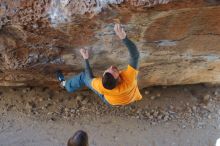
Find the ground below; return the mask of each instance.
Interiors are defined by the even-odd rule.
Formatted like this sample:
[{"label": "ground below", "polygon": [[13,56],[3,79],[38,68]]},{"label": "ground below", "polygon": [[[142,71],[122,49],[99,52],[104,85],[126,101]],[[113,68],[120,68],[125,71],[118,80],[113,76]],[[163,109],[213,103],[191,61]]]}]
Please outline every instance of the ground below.
[{"label": "ground below", "polygon": [[220,138],[220,86],[210,86],[201,84],[199,85],[176,86],[164,87],[151,87],[142,90],[143,100],[126,106],[116,107],[109,107],[103,104],[100,99],[96,95],[89,91],[85,90],[72,94],[67,93],[63,90],[57,91],[50,90],[49,88],[34,88],[30,87],[20,88],[8,88],[4,87],[0,88],[0,146],[64,146],[69,138],[76,131],[80,129],[84,130],[88,132],[90,146],[213,146],[218,138]]}]

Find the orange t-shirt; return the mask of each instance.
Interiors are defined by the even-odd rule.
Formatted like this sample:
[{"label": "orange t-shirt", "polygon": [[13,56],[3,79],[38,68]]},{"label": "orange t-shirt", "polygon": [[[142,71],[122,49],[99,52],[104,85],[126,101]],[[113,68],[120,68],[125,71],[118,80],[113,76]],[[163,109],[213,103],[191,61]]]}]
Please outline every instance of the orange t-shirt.
[{"label": "orange t-shirt", "polygon": [[91,86],[97,91],[101,94],[103,94],[108,103],[112,105],[125,105],[133,102],[142,99],[142,95],[141,95],[137,85],[137,77],[138,71],[129,65],[128,65],[127,69],[120,72],[120,76],[121,80],[120,82],[114,89],[110,90],[107,89],[103,87],[102,82],[102,78],[94,78],[91,83]]}]

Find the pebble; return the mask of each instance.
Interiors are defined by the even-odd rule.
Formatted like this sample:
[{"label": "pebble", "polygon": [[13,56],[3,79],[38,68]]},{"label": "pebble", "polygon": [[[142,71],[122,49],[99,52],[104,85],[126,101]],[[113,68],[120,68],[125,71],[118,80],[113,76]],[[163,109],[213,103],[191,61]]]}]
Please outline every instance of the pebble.
[{"label": "pebble", "polygon": [[8,105],[6,110],[9,111],[15,106],[13,105]]},{"label": "pebble", "polygon": [[164,115],[160,115],[156,118],[159,120],[161,120],[163,116]]},{"label": "pebble", "polygon": [[32,114],[37,115],[38,115],[40,114],[36,111],[32,111]]},{"label": "pebble", "polygon": [[27,102],[26,107],[25,105],[26,109],[31,110],[36,107],[36,104],[33,102]]},{"label": "pebble", "polygon": [[197,124],[197,128],[201,129],[205,127],[205,123],[200,122]]},{"label": "pebble", "polygon": [[147,90],[144,92],[146,96],[147,95],[151,93]]},{"label": "pebble", "polygon": [[81,102],[83,99],[84,98],[80,95],[79,94],[76,98],[76,100]]},{"label": "pebble", "polygon": [[82,102],[83,105],[87,104],[89,101],[88,97],[87,99],[86,97]]},{"label": "pebble", "polygon": [[170,105],[169,107],[172,111],[174,108],[174,106]]},{"label": "pebble", "polygon": [[36,28],[37,30],[38,26],[37,24],[33,24],[32,26],[35,30]]},{"label": "pebble", "polygon": [[188,111],[191,115],[192,113],[192,109],[190,108],[189,107]]},{"label": "pebble", "polygon": [[47,115],[52,115],[54,113],[52,112],[48,112]]},{"label": "pebble", "polygon": [[210,95],[205,95],[203,98],[204,101],[208,101],[210,99]]},{"label": "pebble", "polygon": [[181,128],[184,129],[186,128],[186,125],[182,124],[184,125],[181,125]]},{"label": "pebble", "polygon": [[71,109],[70,111],[71,113],[75,113],[77,111],[75,109]]},{"label": "pebble", "polygon": [[157,111],[156,110],[153,114],[154,117],[157,117],[159,112]]},{"label": "pebble", "polygon": [[68,110],[70,109],[66,108],[63,110],[67,113],[70,111]]},{"label": "pebble", "polygon": [[43,107],[47,108],[53,104],[50,103],[48,103]]},{"label": "pebble", "polygon": [[159,93],[157,93],[156,96],[159,97],[162,95]]},{"label": "pebble", "polygon": [[151,125],[156,125],[156,122],[152,122],[154,121],[150,122]]},{"label": "pebble", "polygon": [[197,109],[197,107],[195,106],[193,106],[192,109],[195,113]]},{"label": "pebble", "polygon": [[62,115],[64,111],[64,107],[59,107],[58,110],[59,110],[59,114]]},{"label": "pebble", "polygon": [[148,118],[150,115],[150,113],[146,111],[145,114]]},{"label": "pebble", "polygon": [[51,117],[49,121],[55,121],[57,120],[53,117]]},{"label": "pebble", "polygon": [[218,96],[219,95],[218,91],[215,91],[214,94],[216,96]]},{"label": "pebble", "polygon": [[168,121],[169,117],[168,115],[165,115],[163,119],[164,121]]},{"label": "pebble", "polygon": [[155,96],[151,96],[150,98],[151,100],[155,100],[157,98]]},{"label": "pebble", "polygon": [[142,109],[139,109],[135,112],[138,114],[140,114],[142,111]]},{"label": "pebble", "polygon": [[169,115],[169,112],[164,111],[163,113],[167,116]]}]

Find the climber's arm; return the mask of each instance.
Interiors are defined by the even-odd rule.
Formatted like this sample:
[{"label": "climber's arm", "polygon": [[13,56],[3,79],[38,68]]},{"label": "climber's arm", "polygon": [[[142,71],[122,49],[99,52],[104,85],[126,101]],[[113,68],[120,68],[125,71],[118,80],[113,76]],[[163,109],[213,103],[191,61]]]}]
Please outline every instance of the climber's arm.
[{"label": "climber's arm", "polygon": [[126,34],[123,28],[121,28],[120,24],[115,24],[115,25],[114,29],[117,36],[122,40],[123,40],[124,44],[127,46],[129,53],[130,57],[129,61],[129,65],[136,69],[138,68],[139,54],[139,52],[136,46],[132,41],[128,39]]},{"label": "climber's arm", "polygon": [[80,48],[80,52],[83,57],[85,61],[85,70],[86,76],[89,80],[90,79],[94,78],[91,67],[90,66],[88,58],[89,60],[89,54],[87,49],[82,48],[81,50]]},{"label": "climber's arm", "polygon": [[123,39],[123,42],[126,46],[128,49],[130,57],[129,60],[129,65],[133,67],[135,69],[139,68],[138,67],[139,57],[140,55],[138,54],[140,54],[136,46],[131,40],[126,37]]}]

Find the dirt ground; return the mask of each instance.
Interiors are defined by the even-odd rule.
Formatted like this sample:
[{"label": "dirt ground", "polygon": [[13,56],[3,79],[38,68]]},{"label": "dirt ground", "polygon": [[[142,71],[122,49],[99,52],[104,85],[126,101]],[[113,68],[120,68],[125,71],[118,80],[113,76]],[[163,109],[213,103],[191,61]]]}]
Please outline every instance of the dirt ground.
[{"label": "dirt ground", "polygon": [[81,129],[88,132],[90,146],[211,146],[215,145],[217,139],[220,138],[220,86],[210,86],[201,84],[199,85],[175,86],[167,87],[151,87],[142,90],[143,100],[126,106],[116,107],[109,107],[102,103],[98,96],[87,90],[78,92],[73,94],[66,93],[64,90],[54,91],[47,88],[28,87],[18,88],[14,88],[4,87],[0,88],[0,146],[65,146],[68,139],[76,131]]}]

